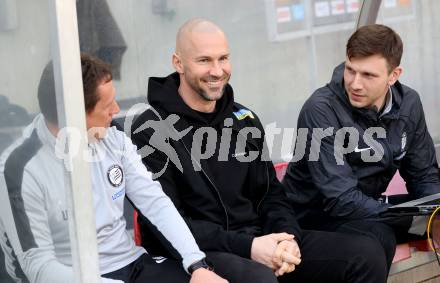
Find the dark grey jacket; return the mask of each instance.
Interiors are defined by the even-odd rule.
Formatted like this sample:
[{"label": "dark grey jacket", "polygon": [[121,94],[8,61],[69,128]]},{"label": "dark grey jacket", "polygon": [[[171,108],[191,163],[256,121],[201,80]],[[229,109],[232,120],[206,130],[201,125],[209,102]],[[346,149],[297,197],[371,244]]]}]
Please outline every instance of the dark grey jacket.
[{"label": "dark grey jacket", "polygon": [[[288,191],[288,196],[293,203],[299,218],[308,216],[317,219],[333,218],[340,219],[356,219],[374,217],[386,209],[387,205],[376,201],[386,189],[397,169],[404,179],[411,199],[440,192],[440,185],[433,141],[427,129],[421,101],[416,91],[398,82],[392,86],[392,109],[383,115],[372,109],[358,109],[351,106],[345,91],[343,83],[344,63],[335,68],[331,82],[316,91],[305,103],[298,118],[298,128],[305,128],[309,129],[304,157],[300,161],[290,163],[284,181]],[[356,150],[343,156],[343,165],[337,165],[334,147],[336,131],[343,127],[355,127],[359,133],[359,142]],[[380,144],[383,149],[383,158],[375,162],[365,162],[361,157],[361,150],[370,147],[363,138],[365,130],[371,127],[382,127],[386,133],[386,138],[373,137],[374,141]],[[318,161],[309,161],[312,133],[313,128],[326,128],[333,127],[333,135],[324,138],[321,143]]]}]

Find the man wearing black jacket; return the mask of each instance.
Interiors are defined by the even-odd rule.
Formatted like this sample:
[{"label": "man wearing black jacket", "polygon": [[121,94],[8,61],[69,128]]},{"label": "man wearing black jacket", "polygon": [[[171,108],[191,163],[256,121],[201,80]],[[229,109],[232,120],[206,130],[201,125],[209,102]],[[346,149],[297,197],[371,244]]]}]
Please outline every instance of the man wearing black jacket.
[{"label": "man wearing black jacket", "polygon": [[308,128],[308,135],[305,154],[301,160],[290,162],[284,181],[301,225],[306,228],[367,235],[380,242],[386,254],[389,267],[394,256],[396,241],[396,236],[408,239],[408,231],[415,234],[423,234],[425,226],[416,223],[425,219],[418,217],[388,217],[383,213],[390,205],[387,198],[381,197],[397,169],[405,181],[409,193],[408,197],[413,199],[440,192],[440,186],[434,146],[426,125],[421,101],[416,91],[400,83],[398,79],[402,71],[400,64],[403,48],[401,38],[391,29],[382,25],[373,25],[360,28],[348,40],[346,52],[346,62],[335,68],[331,82],[316,91],[305,103],[298,118],[298,128]]},{"label": "man wearing black jacket", "polygon": [[[263,160],[264,139],[263,128],[255,113],[234,101],[233,90],[228,83],[231,71],[227,41],[223,32],[211,22],[199,18],[187,22],[179,30],[176,42],[176,51],[173,55],[173,64],[177,72],[163,78],[149,78],[148,101],[153,108],[141,114],[132,127],[132,139],[144,156],[143,163],[156,173],[164,191],[168,194],[188,224],[201,249],[205,251],[216,272],[231,282],[259,282],[264,283],[279,282],[386,282],[386,264],[380,246],[367,237],[346,235],[328,232],[302,231],[289,204],[282,186],[276,178],[272,162]],[[154,227],[144,217],[140,217],[143,244],[153,253],[175,257],[175,253],[167,242],[156,233]]]}]

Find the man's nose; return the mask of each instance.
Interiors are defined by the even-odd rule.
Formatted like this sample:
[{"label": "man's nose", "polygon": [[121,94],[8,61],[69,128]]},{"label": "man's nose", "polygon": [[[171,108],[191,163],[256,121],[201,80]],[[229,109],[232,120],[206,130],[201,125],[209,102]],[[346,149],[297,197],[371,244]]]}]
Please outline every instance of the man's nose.
[{"label": "man's nose", "polygon": [[117,102],[115,100],[114,112],[112,113],[116,114],[120,112],[120,108]]},{"label": "man's nose", "polygon": [[218,78],[222,77],[224,72],[222,66],[218,61],[214,61],[212,66],[210,70],[210,75]]},{"label": "man's nose", "polygon": [[357,74],[353,76],[353,79],[350,86],[351,86],[352,89],[362,89],[362,80],[360,74]]}]

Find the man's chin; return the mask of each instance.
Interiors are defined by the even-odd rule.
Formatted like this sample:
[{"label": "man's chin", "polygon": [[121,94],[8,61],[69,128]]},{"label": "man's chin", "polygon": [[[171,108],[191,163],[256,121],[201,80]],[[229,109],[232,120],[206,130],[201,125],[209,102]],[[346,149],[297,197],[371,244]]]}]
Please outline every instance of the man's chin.
[{"label": "man's chin", "polygon": [[96,141],[102,139],[106,136],[108,127],[96,126],[97,127],[92,127],[87,130],[88,135],[89,139],[89,142]]},{"label": "man's chin", "polygon": [[349,99],[349,101],[352,107],[357,108],[361,108],[365,107],[364,103],[360,101],[352,100],[354,99]]},{"label": "man's chin", "polygon": [[365,105],[362,104],[357,102],[351,102],[350,100],[350,103],[352,107],[360,109],[361,108],[365,108]]},{"label": "man's chin", "polygon": [[204,91],[203,93],[199,93],[202,98],[207,101],[217,101],[221,99],[224,93],[222,88],[222,90],[220,92]]}]

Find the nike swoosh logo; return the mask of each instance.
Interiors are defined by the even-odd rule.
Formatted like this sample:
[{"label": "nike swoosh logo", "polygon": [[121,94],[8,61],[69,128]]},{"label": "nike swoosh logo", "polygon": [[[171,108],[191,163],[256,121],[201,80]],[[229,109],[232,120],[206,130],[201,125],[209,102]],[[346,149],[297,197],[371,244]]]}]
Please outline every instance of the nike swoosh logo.
[{"label": "nike swoosh logo", "polygon": [[159,264],[165,261],[167,258],[159,256],[155,257],[152,257],[156,262],[157,263]]},{"label": "nike swoosh logo", "polygon": [[356,147],[354,150],[356,152],[361,152],[366,151],[372,149],[371,147],[365,148],[358,149],[360,148],[357,146]]}]

